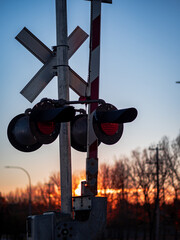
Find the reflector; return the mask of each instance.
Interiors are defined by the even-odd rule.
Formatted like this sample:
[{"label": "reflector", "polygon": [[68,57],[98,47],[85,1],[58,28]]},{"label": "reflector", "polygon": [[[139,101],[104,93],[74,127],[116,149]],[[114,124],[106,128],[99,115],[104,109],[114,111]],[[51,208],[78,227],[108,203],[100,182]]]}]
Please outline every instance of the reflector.
[{"label": "reflector", "polygon": [[114,144],[117,142],[118,142],[122,135],[123,131],[123,125],[124,124],[120,123],[121,124],[113,122],[115,120],[113,115],[111,114],[117,110],[117,108],[111,104],[107,104],[109,103],[98,106],[98,107],[95,111],[93,118],[93,128],[96,135],[99,141],[104,142],[102,143],[107,144],[109,145]]},{"label": "reflector", "polygon": [[55,129],[55,123],[53,122],[37,122],[37,126],[40,132],[46,135],[52,134]]},{"label": "reflector", "polygon": [[101,123],[101,128],[102,130],[106,135],[111,136],[115,134],[116,133],[117,133],[119,126],[119,124],[115,123]]},{"label": "reflector", "polygon": [[54,107],[54,105],[50,102],[40,102],[34,106],[30,115],[30,128],[34,136],[36,137],[37,141],[41,143],[42,144],[48,144],[52,143],[56,139],[59,134],[60,130],[60,123],[53,121],[53,117],[54,119],[59,115],[60,109],[58,112]]},{"label": "reflector", "polygon": [[74,107],[61,105],[54,100],[47,99],[42,100],[33,107],[33,109],[26,109],[25,114],[21,114],[13,118],[8,127],[8,137],[11,144],[17,149],[24,152],[29,152],[37,150],[43,144],[47,144],[51,143],[56,139],[59,134],[60,130],[60,122],[68,122],[72,120],[75,115],[75,111]]},{"label": "reflector", "polygon": [[30,128],[29,123],[29,116],[24,114],[19,114],[21,115],[18,115],[12,119],[8,126],[7,132],[8,138],[11,144],[18,150],[24,152],[31,152],[36,150],[42,146],[42,144],[38,142],[36,138],[33,135]]}]

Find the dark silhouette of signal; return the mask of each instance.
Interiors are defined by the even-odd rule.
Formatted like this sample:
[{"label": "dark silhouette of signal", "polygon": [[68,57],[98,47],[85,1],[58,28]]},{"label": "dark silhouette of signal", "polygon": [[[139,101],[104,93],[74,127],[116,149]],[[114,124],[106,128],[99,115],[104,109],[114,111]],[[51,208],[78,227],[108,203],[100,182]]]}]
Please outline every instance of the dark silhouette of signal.
[{"label": "dark silhouette of signal", "polygon": [[68,122],[72,120],[75,116],[75,111],[74,107],[70,106],[56,107],[53,103],[46,101],[42,101],[35,105],[32,110],[28,110],[23,114],[18,115],[14,118],[13,118],[9,124],[7,134],[8,132],[8,137],[11,144],[17,149],[24,152],[29,152],[34,151],[41,147],[43,143],[44,144],[52,143],[56,139],[59,134],[60,130],[60,122]]},{"label": "dark silhouette of signal", "polygon": [[[36,150],[44,144],[48,144],[52,143],[56,139],[60,132],[61,128],[61,123],[66,122],[71,122],[71,146],[78,151],[85,152],[87,151],[87,123],[88,119],[87,114],[82,114],[76,115],[76,111],[74,107],[65,105],[59,106],[55,102],[51,101],[41,101],[35,105],[32,109],[27,109],[24,114],[20,114],[13,118],[9,124],[7,133],[10,143],[17,149],[24,152],[31,152]],[[118,142],[122,136],[124,123],[132,122],[136,118],[137,114],[137,110],[134,108],[121,109],[119,110],[111,104],[105,103],[98,106],[94,112],[90,124],[91,126],[89,135],[90,134],[98,139],[98,143],[102,143],[110,145]]]},{"label": "dark silhouette of signal", "polygon": [[[102,143],[109,145],[117,143],[120,139],[122,135],[123,131],[123,124],[125,123],[132,122],[137,116],[137,110],[134,108],[123,109],[119,110],[114,106],[111,104],[106,104],[103,104],[96,108],[96,109],[91,120],[91,130],[96,137],[97,137],[99,145],[102,141]],[[72,147],[79,151],[86,152],[87,150],[87,116],[86,114],[76,115],[75,117],[71,123],[71,143]]]}]

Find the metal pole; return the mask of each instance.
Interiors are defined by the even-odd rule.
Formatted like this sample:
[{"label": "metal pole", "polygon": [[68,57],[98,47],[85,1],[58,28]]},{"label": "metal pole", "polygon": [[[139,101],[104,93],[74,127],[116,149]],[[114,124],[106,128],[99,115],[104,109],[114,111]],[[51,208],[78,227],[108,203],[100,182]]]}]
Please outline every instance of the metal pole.
[{"label": "metal pole", "polygon": [[25,172],[28,177],[29,183],[29,214],[30,216],[32,212],[32,208],[31,193],[31,179],[29,174],[28,171],[21,167],[15,166],[5,166],[5,168],[12,168],[19,169]]},{"label": "metal pole", "polygon": [[[92,100],[99,98],[99,84],[100,62],[100,44],[101,10],[101,0],[97,1],[93,0],[91,2],[91,21],[90,40],[90,44],[89,67],[89,73],[87,95]],[[86,187],[85,194],[92,195],[97,195],[97,188],[98,166],[98,142],[97,138],[91,128],[91,123],[94,110],[98,107],[98,103],[91,103],[88,108],[88,122],[87,143],[87,147],[86,170],[86,182],[87,186]]]},{"label": "metal pole", "polygon": [[160,215],[159,200],[159,190],[160,192],[159,187],[160,189],[159,184],[159,150],[164,150],[157,147],[159,146],[155,147],[157,148],[149,148],[149,150],[155,150],[156,152],[156,161],[154,162],[156,165],[156,186],[157,184],[156,189],[157,193],[156,202],[156,227],[155,232],[156,230],[156,240],[159,240],[159,229]]},{"label": "metal pole", "polygon": [[[112,3],[112,0],[91,0],[91,16],[90,23],[91,21],[90,30],[90,43],[89,66],[89,70],[87,94],[88,98],[92,100],[99,99],[99,83],[100,77],[99,79],[100,73],[100,44],[101,22],[101,2],[108,3]],[[88,120],[87,143],[87,147],[86,170],[86,186],[83,191],[85,195],[97,195],[97,190],[98,168],[98,140],[93,131],[91,124],[94,111],[98,106],[98,103],[93,102],[88,107]]]},{"label": "metal pole", "polygon": [[[56,20],[57,42],[57,65],[58,87],[58,99],[62,98],[68,101],[69,99],[69,77],[68,56],[67,33],[67,17],[66,0],[56,0]],[[71,168],[71,160],[70,137],[70,123],[61,123],[60,140],[60,165],[61,187],[61,211],[64,213],[71,214],[72,204],[72,191]]]},{"label": "metal pole", "polygon": [[157,146],[156,148],[156,167],[157,183],[157,197],[156,202],[157,200],[156,205],[156,240],[159,240],[159,220],[160,216],[159,211],[159,150]]}]

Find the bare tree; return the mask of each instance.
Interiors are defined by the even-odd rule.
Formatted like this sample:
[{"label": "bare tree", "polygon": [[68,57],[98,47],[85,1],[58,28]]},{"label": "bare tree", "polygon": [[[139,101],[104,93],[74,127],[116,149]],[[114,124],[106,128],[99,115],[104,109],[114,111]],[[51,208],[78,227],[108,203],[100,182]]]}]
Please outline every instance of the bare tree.
[{"label": "bare tree", "polygon": [[178,182],[180,186],[180,132],[179,134],[175,140],[173,142],[171,146],[172,147],[173,157],[169,163],[173,172],[174,172],[176,179]]},{"label": "bare tree", "polygon": [[127,191],[128,187],[128,180],[130,169],[129,165],[128,164],[128,160],[127,158],[123,158],[123,159],[116,160],[114,165],[111,169],[111,188],[116,189],[117,189],[121,190],[119,196],[121,200],[127,200],[127,194],[125,192]]},{"label": "bare tree", "polygon": [[120,159],[115,161],[114,165],[111,168],[110,174],[111,180],[111,188],[115,190],[116,190],[116,197],[113,202],[115,206],[114,216],[115,224],[119,225],[123,228],[120,231],[118,228],[118,234],[121,240],[122,239],[126,236],[126,239],[130,238],[129,237],[129,221],[128,223],[129,215],[129,205],[128,200],[129,180],[129,174],[130,170],[129,161],[127,158],[122,158]]},{"label": "bare tree", "polygon": [[166,166],[166,170],[168,173],[168,182],[169,186],[172,186],[174,190],[175,196],[174,198],[177,200],[179,194],[178,193],[180,189],[180,135],[178,135],[178,136],[170,145],[170,142],[168,138],[164,136],[161,142],[161,143],[163,147],[163,156],[162,156],[165,162]]},{"label": "bare tree", "polygon": [[46,196],[45,187],[44,189],[44,184],[40,183],[38,183],[35,191],[34,202],[36,202],[42,204],[46,206],[48,204]]},{"label": "bare tree", "polygon": [[52,194],[54,203],[55,206],[60,208],[61,204],[61,198],[60,183],[60,174],[59,172],[55,172],[51,174],[49,178],[49,183],[52,183],[53,185],[53,189],[51,190],[53,190]]},{"label": "bare tree", "polygon": [[152,189],[153,190],[155,185],[154,181],[154,177],[153,172],[154,172],[154,168],[151,164],[147,164],[147,160],[149,159],[148,152],[145,148],[142,153],[139,151],[138,150],[132,151],[132,159],[134,163],[133,166],[134,176],[134,180],[139,187],[142,188],[144,197],[144,202],[145,204],[149,204],[153,193]]},{"label": "bare tree", "polygon": [[106,198],[107,196],[107,189],[110,189],[110,169],[109,165],[108,165],[105,163],[104,163],[100,165],[100,167],[98,175],[98,189],[100,189],[102,193],[102,196],[103,194]]},{"label": "bare tree", "polygon": [[[137,150],[133,151],[132,152],[132,157],[134,169],[135,179],[137,181],[137,185],[142,189],[144,198],[144,212],[147,213],[149,225],[150,239],[152,239],[153,233],[153,228],[154,224],[153,218],[154,220],[154,211],[152,211],[151,207],[152,195],[154,194],[153,191],[155,186],[154,177],[154,166],[151,164],[147,164],[148,159],[151,163],[151,159],[148,155],[148,151],[149,150],[145,149],[141,152]],[[147,229],[146,231],[146,226],[144,223],[144,239],[146,239],[146,235]],[[146,217],[146,213],[145,215],[144,213],[144,222],[148,221],[147,220]]]}]

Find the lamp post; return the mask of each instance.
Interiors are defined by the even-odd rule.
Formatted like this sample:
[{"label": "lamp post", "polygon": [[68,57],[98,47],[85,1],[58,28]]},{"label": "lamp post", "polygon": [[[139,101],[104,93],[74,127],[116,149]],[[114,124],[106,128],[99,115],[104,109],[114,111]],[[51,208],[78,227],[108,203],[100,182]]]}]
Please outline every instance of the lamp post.
[{"label": "lamp post", "polygon": [[5,168],[10,168],[19,169],[25,172],[28,177],[29,183],[29,215],[31,215],[31,179],[29,174],[27,170],[21,167],[15,166],[5,166]]}]

